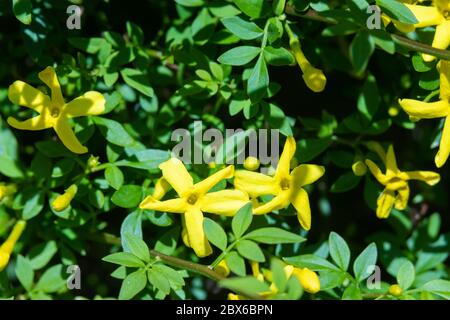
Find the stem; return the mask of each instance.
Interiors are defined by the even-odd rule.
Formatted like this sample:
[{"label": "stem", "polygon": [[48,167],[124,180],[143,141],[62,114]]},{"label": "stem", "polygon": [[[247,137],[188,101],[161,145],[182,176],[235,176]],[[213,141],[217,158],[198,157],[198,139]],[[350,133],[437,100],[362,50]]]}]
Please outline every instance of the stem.
[{"label": "stem", "polygon": [[234,247],[238,242],[240,240],[236,240],[231,244],[215,259],[209,266],[210,269],[214,269],[225,257]]},{"label": "stem", "polygon": [[436,90],[430,93],[423,101],[424,102],[430,102],[432,98],[433,99],[436,96],[440,94],[440,90],[438,90],[440,89]]}]

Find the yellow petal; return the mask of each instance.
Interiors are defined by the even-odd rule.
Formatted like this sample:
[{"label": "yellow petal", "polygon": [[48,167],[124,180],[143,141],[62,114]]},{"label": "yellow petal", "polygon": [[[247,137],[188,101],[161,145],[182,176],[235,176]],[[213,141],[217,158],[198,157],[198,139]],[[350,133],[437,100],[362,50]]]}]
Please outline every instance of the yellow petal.
[{"label": "yellow petal", "polygon": [[429,103],[410,99],[404,99],[399,101],[400,105],[408,115],[420,119],[430,119],[444,117],[450,114],[450,105],[448,101],[443,100],[436,102]]},{"label": "yellow petal", "polygon": [[15,245],[19,239],[25,229],[26,225],[26,221],[22,220],[19,220],[14,226],[10,234],[7,239],[0,247],[0,251],[10,254],[11,254],[13,250]]},{"label": "yellow petal", "polygon": [[212,253],[212,249],[207,239],[203,229],[203,214],[199,208],[192,206],[184,215],[185,219],[186,227],[190,245],[195,252],[198,257],[206,257]]},{"label": "yellow petal", "polygon": [[163,201],[159,201],[151,196],[147,196],[140,204],[139,206],[141,209],[161,211],[161,212],[180,213],[184,213],[188,208],[188,206],[184,200],[180,198]]},{"label": "yellow petal", "polygon": [[396,158],[393,145],[389,145],[386,157],[386,175],[395,174],[397,174],[399,170],[398,169]]},{"label": "yellow petal", "polygon": [[449,156],[450,152],[450,121],[448,117],[447,117],[445,121],[445,122],[440,142],[439,150],[435,157],[435,163],[438,168],[442,167],[446,162]]},{"label": "yellow petal", "polygon": [[432,186],[433,185],[437,184],[440,180],[440,176],[438,173],[430,171],[412,171],[410,172],[402,172],[401,175],[405,180],[418,180],[423,181]]},{"label": "yellow petal", "polygon": [[295,140],[292,136],[287,138],[276,170],[275,177],[277,179],[287,178],[290,174],[290,164],[291,160],[294,156],[296,149],[296,144]]},{"label": "yellow petal", "polygon": [[63,112],[67,117],[71,118],[90,115],[99,115],[105,111],[105,104],[106,102],[104,97],[101,93],[94,91],[89,91],[82,96],[77,98],[66,104]]},{"label": "yellow petal", "polygon": [[410,192],[408,185],[405,185],[407,186],[398,190],[397,191],[397,196],[395,202],[395,208],[398,210],[405,210],[407,206],[409,198]]},{"label": "yellow petal", "polygon": [[12,117],[8,117],[7,121],[9,125],[17,129],[22,130],[36,131],[50,128],[53,126],[54,122],[50,122],[42,115],[40,115],[23,121],[19,121],[16,119]]},{"label": "yellow petal", "polygon": [[63,119],[58,119],[55,124],[54,129],[62,142],[68,149],[74,153],[78,154],[82,154],[88,152],[88,149],[82,145],[78,139],[67,121]]},{"label": "yellow petal", "polygon": [[51,101],[49,97],[40,91],[22,81],[16,81],[8,88],[8,96],[11,102],[18,105],[30,108],[40,113],[41,113],[44,108],[50,106]]},{"label": "yellow petal", "polygon": [[169,183],[163,178],[159,178],[161,179],[158,179],[155,185],[154,191],[152,197],[157,200],[161,200],[164,196],[170,189],[171,187]]},{"label": "yellow petal", "polygon": [[250,156],[246,158],[244,162],[244,167],[246,170],[255,171],[259,168],[260,164],[260,160],[254,157]]},{"label": "yellow petal", "polygon": [[384,190],[379,197],[377,201],[377,207],[376,214],[379,219],[383,219],[388,218],[389,215],[391,211],[395,201],[395,192],[390,190]]},{"label": "yellow petal", "polygon": [[[436,27],[436,30],[434,38],[432,45],[435,48],[445,50],[449,47],[450,43],[450,20],[446,21],[444,21]],[[426,62],[430,62],[436,59],[437,58],[431,55],[423,54],[423,58]]]},{"label": "yellow petal", "polygon": [[227,167],[223,169],[222,169],[194,185],[195,194],[196,193],[200,194],[205,194],[217,184],[222,180],[232,178],[234,174],[234,166],[231,165]]},{"label": "yellow petal", "polygon": [[57,104],[59,106],[63,106],[65,102],[61,91],[61,87],[56,74],[55,70],[51,67],[47,67],[44,71],[40,72],[38,75],[42,82],[43,82],[50,88],[52,95],[51,93],[51,98],[53,102]]},{"label": "yellow petal", "polygon": [[291,196],[291,202],[295,208],[297,212],[297,216],[300,223],[302,227],[306,230],[310,230],[311,226],[311,210],[310,208],[309,197],[307,193],[304,189],[300,189],[294,192]]},{"label": "yellow petal", "polygon": [[387,183],[387,179],[380,169],[374,162],[369,159],[368,158],[365,162],[373,176],[377,179],[377,181],[381,183],[381,184],[385,184]]},{"label": "yellow petal", "polygon": [[432,6],[427,6],[415,5],[405,4],[412,12],[416,18],[419,22],[416,24],[414,24],[414,27],[419,28],[424,28],[424,27],[437,25],[445,21],[445,18],[437,8]]},{"label": "yellow petal", "polygon": [[313,183],[322,177],[325,172],[325,167],[321,166],[309,164],[303,164],[298,166],[292,171],[291,176],[294,187],[296,189]]},{"label": "yellow petal", "polygon": [[273,194],[277,191],[274,178],[263,174],[244,170],[239,170],[235,172],[234,182],[234,186],[238,189],[248,193],[250,196],[255,197],[262,195],[269,194]]},{"label": "yellow petal", "polygon": [[448,61],[441,60],[440,62],[440,66],[439,70],[440,74],[440,96],[442,100],[450,100],[450,62]]},{"label": "yellow petal", "polygon": [[272,212],[272,211],[281,209],[287,207],[289,204],[289,191],[283,191],[285,192],[281,192],[270,201],[257,207],[258,208],[254,208],[254,214],[257,215],[266,214]]},{"label": "yellow petal", "polygon": [[227,264],[225,260],[221,260],[218,265],[214,268],[215,271],[224,277],[228,277],[228,276],[230,273],[230,269]]},{"label": "yellow petal", "polygon": [[313,294],[314,294],[320,291],[320,282],[319,278],[315,272],[306,268],[295,268],[292,275],[296,276],[302,286],[306,292]]},{"label": "yellow petal", "polygon": [[163,176],[168,183],[173,187],[180,197],[181,197],[187,192],[192,190],[193,186],[193,180],[189,173],[186,169],[183,163],[178,159],[174,157],[162,163],[159,167],[162,171]]},{"label": "yellow petal", "polygon": [[199,200],[199,205],[202,211],[215,214],[227,216],[234,216],[239,209],[249,202],[248,196],[245,192],[238,190],[223,190],[215,192],[209,193],[203,196]]},{"label": "yellow petal", "polygon": [[366,143],[367,148],[372,151],[376,153],[385,164],[386,162],[386,153],[382,146],[379,142],[374,141],[370,141]]},{"label": "yellow petal", "polygon": [[183,242],[186,246],[190,248],[191,246],[189,242],[189,238],[188,236],[186,224],[184,215],[182,215],[182,230],[181,234]]},{"label": "yellow petal", "polygon": [[405,33],[409,33],[415,31],[416,28],[415,25],[403,23],[399,21],[393,20],[393,23],[396,28],[397,29],[401,32]]},{"label": "yellow petal", "polygon": [[0,251],[0,272],[4,270],[8,264],[10,259],[10,254],[6,252]]}]

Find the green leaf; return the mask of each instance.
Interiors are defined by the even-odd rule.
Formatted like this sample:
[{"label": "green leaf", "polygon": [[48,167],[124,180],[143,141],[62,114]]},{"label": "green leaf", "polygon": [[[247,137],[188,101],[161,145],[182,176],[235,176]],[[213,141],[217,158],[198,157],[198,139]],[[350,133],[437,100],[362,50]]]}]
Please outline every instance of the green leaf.
[{"label": "green leaf", "polygon": [[29,220],[33,218],[39,214],[42,210],[44,207],[44,193],[42,192],[37,192],[28,200],[27,200],[23,209],[23,213],[22,216],[24,220]]},{"label": "green leaf", "polygon": [[0,155],[0,164],[1,162],[0,169],[0,173],[7,177],[12,178],[21,178],[23,177],[23,173],[17,162],[5,155]]},{"label": "green leaf", "polygon": [[261,51],[261,49],[257,47],[247,46],[240,46],[229,50],[220,56],[218,59],[220,63],[229,65],[238,66],[244,65],[252,61]]},{"label": "green leaf", "polygon": [[322,139],[307,139],[301,140],[297,142],[297,148],[296,155],[300,162],[303,163],[311,161],[327,149],[331,145],[332,141],[330,138],[324,138]]},{"label": "green leaf", "polygon": [[155,264],[152,269],[162,274],[168,279],[170,284],[173,289],[177,289],[182,287],[186,284],[180,272],[177,271],[167,266],[160,264]]},{"label": "green leaf", "polygon": [[219,282],[219,285],[232,291],[237,292],[243,293],[248,296],[255,296],[260,293],[270,291],[269,286],[265,283],[260,281],[253,277],[245,277],[241,278],[233,278],[225,279]]},{"label": "green leaf", "polygon": [[126,68],[121,70],[121,74],[125,82],[131,87],[135,89],[141,93],[149,97],[154,97],[154,91],[149,81],[149,75],[139,70]]},{"label": "green leaf", "polygon": [[260,56],[252,71],[248,80],[247,93],[253,102],[258,102],[266,95],[269,84],[269,76],[267,66],[263,55]]},{"label": "green leaf", "polygon": [[295,59],[293,55],[286,49],[282,47],[278,48],[275,48],[271,46],[266,46],[264,49],[264,56],[267,63],[274,66],[281,66],[290,65],[294,63],[295,63]]},{"label": "green leaf", "polygon": [[341,236],[334,232],[331,232],[329,238],[329,246],[330,254],[333,260],[342,270],[346,271],[348,268],[350,260],[350,250],[345,240]]},{"label": "green leaf", "polygon": [[106,40],[102,38],[89,38],[75,37],[71,37],[73,38],[68,38],[68,42],[74,47],[80,50],[82,50],[90,54],[94,54],[98,52],[102,49],[102,47],[106,46],[107,44]]},{"label": "green leaf", "polygon": [[147,283],[147,279],[145,270],[140,269],[128,275],[122,283],[119,295],[119,300],[130,300],[144,289]]},{"label": "green leaf", "polygon": [[424,291],[432,293],[442,297],[447,300],[450,300],[450,281],[446,280],[438,279],[427,282],[420,289]]},{"label": "green leaf", "polygon": [[264,254],[260,248],[255,242],[249,240],[241,239],[236,245],[237,250],[241,256],[242,256],[250,260],[258,262],[264,262],[265,258]]},{"label": "green leaf", "polygon": [[335,193],[339,193],[346,192],[355,188],[359,183],[361,179],[361,177],[357,176],[351,171],[344,174],[338,177],[338,178],[333,184],[330,189],[331,192]]},{"label": "green leaf", "polygon": [[351,283],[344,291],[342,296],[342,300],[362,300],[362,296],[361,291],[357,283]]},{"label": "green leaf", "polygon": [[137,25],[132,22],[128,21],[127,20],[126,26],[127,32],[132,42],[136,45],[142,45],[144,40],[144,34],[141,28]]},{"label": "green leaf", "polygon": [[409,261],[405,261],[400,267],[397,274],[397,282],[404,291],[409,289],[412,285],[415,279],[415,269],[413,264]]},{"label": "green leaf", "polygon": [[362,92],[359,97],[357,107],[360,112],[367,120],[371,121],[375,115],[378,109],[381,102],[380,93],[379,93],[375,77],[373,75],[369,75],[364,85]]},{"label": "green leaf", "polygon": [[183,6],[190,7],[199,7],[204,5],[204,0],[175,0],[175,2]]},{"label": "green leaf", "polygon": [[358,282],[362,281],[367,278],[370,274],[371,267],[375,265],[377,260],[377,248],[375,244],[371,243],[355,260],[353,265],[353,269],[355,277]]},{"label": "green leaf", "polygon": [[124,185],[112,195],[111,201],[116,205],[123,208],[133,208],[137,207],[140,202],[142,198],[142,187],[135,185]]},{"label": "green leaf", "polygon": [[134,140],[123,127],[120,123],[114,120],[98,117],[93,117],[95,123],[99,128],[101,132],[106,139],[113,144],[124,147],[131,146],[136,143]]},{"label": "green leaf", "polygon": [[274,15],[279,15],[283,14],[286,3],[286,0],[274,0],[272,6],[273,12],[276,14]]},{"label": "green leaf", "polygon": [[46,293],[52,293],[58,291],[66,285],[66,282],[62,276],[62,265],[60,264],[52,267],[48,269],[43,273],[35,287],[34,290],[38,291],[42,291]]},{"label": "green leaf", "polygon": [[272,227],[267,227],[265,228],[257,229],[247,234],[244,238],[247,239],[253,240],[260,243],[269,244],[296,243],[305,241],[305,238],[293,233],[278,228]]},{"label": "green leaf", "polygon": [[278,259],[274,258],[273,258],[271,262],[272,281],[275,285],[279,292],[284,292],[286,288],[287,282],[287,276],[285,270],[285,263]]},{"label": "green leaf", "polygon": [[221,19],[221,21],[223,24],[229,31],[243,40],[252,40],[257,38],[263,35],[263,30],[257,25],[255,23],[246,21],[236,16],[232,17]]},{"label": "green leaf", "polygon": [[375,44],[373,39],[370,34],[366,31],[360,31],[355,37],[352,42],[350,46],[350,57],[356,74],[360,74],[366,70],[367,66],[375,48]]},{"label": "green leaf", "polygon": [[377,5],[381,7],[383,12],[384,12],[390,17],[406,24],[416,24],[419,22],[411,10],[407,6],[402,3],[398,1],[392,0],[376,0]]},{"label": "green leaf", "polygon": [[166,276],[156,268],[151,269],[147,271],[147,276],[150,283],[156,288],[161,291],[166,295],[170,293],[170,284]]},{"label": "green leaf", "polygon": [[205,218],[203,222],[204,228],[204,229],[206,236],[210,242],[223,251],[226,249],[227,245],[227,236],[225,232],[221,226],[217,223],[209,218]]},{"label": "green leaf", "polygon": [[31,0],[13,0],[12,2],[14,15],[18,20],[24,24],[29,25],[31,24],[32,20],[32,5]]},{"label": "green leaf", "polygon": [[124,182],[124,176],[121,170],[117,167],[113,165],[107,167],[104,173],[106,179],[111,187],[117,190],[119,190],[122,186]]},{"label": "green leaf", "polygon": [[225,256],[225,260],[228,266],[232,272],[240,276],[245,276],[246,274],[245,260],[236,252],[234,251],[229,253]]},{"label": "green leaf", "polygon": [[57,252],[58,248],[55,241],[52,240],[38,245],[33,247],[30,251],[28,255],[31,265],[34,270],[38,270],[46,266]]},{"label": "green leaf", "polygon": [[104,261],[124,266],[129,267],[134,267],[138,268],[145,267],[145,263],[138,258],[138,257],[131,253],[127,252],[120,252],[118,253],[114,253],[107,256],[102,259]]},{"label": "green leaf", "polygon": [[233,1],[239,9],[247,15],[252,18],[257,18],[261,17],[263,13],[267,10],[267,2],[264,0],[233,0]]},{"label": "green leaf", "polygon": [[239,210],[233,218],[232,221],[232,229],[236,239],[239,239],[247,230],[251,224],[253,217],[252,208],[252,204],[253,203],[249,202],[241,208]]},{"label": "green leaf", "polygon": [[28,291],[30,291],[33,284],[34,274],[34,273],[33,269],[29,260],[21,255],[18,255],[16,264],[15,268],[15,272],[18,279],[24,288]]},{"label": "green leaf", "polygon": [[180,228],[181,227],[177,226],[173,228],[172,228],[166,232],[160,237],[159,236],[154,248],[159,252],[163,253],[167,255],[171,255],[175,252],[180,232]]},{"label": "green leaf", "polygon": [[149,249],[147,245],[142,239],[135,235],[131,233],[126,233],[125,236],[128,245],[130,249],[132,254],[133,254],[140,259],[146,262],[150,262],[150,254]]},{"label": "green leaf", "polygon": [[331,271],[340,272],[341,270],[333,264],[325,259],[319,256],[311,254],[307,254],[305,255],[301,255],[292,257],[284,258],[286,262],[300,268],[308,268],[314,271],[320,271],[318,272],[327,271]]}]

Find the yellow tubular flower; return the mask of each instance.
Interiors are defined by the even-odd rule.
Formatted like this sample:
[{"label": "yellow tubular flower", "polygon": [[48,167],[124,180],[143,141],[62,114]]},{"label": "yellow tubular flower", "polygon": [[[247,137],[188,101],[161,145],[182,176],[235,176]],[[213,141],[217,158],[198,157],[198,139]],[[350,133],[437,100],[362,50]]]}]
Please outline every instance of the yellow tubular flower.
[{"label": "yellow tubular flower", "polygon": [[264,195],[274,195],[275,197],[267,203],[260,205],[254,209],[254,214],[266,214],[279,209],[286,208],[291,202],[296,209],[298,219],[302,227],[308,231],[311,227],[311,214],[308,194],[302,187],[311,184],[320,178],[325,173],[325,168],[321,166],[309,164],[301,164],[290,171],[290,162],[294,155],[296,148],[296,144],[293,137],[288,136],[275,173],[273,177],[259,173],[242,170],[236,171],[234,182],[236,188],[240,190],[245,191],[252,197],[256,197]]},{"label": "yellow tubular flower", "polygon": [[59,212],[64,210],[68,208],[71,202],[76,195],[78,188],[76,185],[71,185],[65,192],[64,194],[57,196],[53,202],[52,203],[52,207],[55,211]]},{"label": "yellow tubular flower", "polygon": [[306,268],[294,268],[292,272],[293,275],[295,275],[306,292],[313,294],[314,294],[320,291],[320,282],[319,278],[315,272]]},{"label": "yellow tubular flower", "polygon": [[450,62],[441,60],[439,70],[440,74],[440,101],[431,103],[408,99],[399,100],[400,105],[409,116],[415,119],[422,119],[445,118],[445,122],[440,142],[439,150],[435,157],[435,163],[438,168],[442,167],[446,162],[450,153],[450,122],[449,118],[450,112]]},{"label": "yellow tubular flower", "polygon": [[246,158],[244,162],[244,168],[247,170],[251,171],[255,171],[259,168],[260,164],[260,163],[259,159],[250,156]]},{"label": "yellow tubular flower", "polygon": [[10,256],[13,250],[15,245],[22,234],[26,226],[26,222],[23,220],[19,220],[14,226],[12,231],[7,239],[0,247],[0,272],[4,270],[8,263],[10,259]]},{"label": "yellow tubular flower", "polygon": [[388,293],[394,296],[396,296],[396,297],[401,295],[403,290],[402,289],[398,284],[395,284],[390,286],[388,291],[390,292]]},{"label": "yellow tubular flower", "polygon": [[212,250],[203,230],[203,212],[227,216],[234,216],[238,209],[239,209],[249,201],[247,194],[239,190],[223,190],[209,193],[207,192],[222,180],[232,178],[234,173],[234,166],[229,166],[219,171],[202,181],[196,184],[193,183],[193,179],[181,161],[176,158],[171,158],[159,166],[165,180],[177,193],[179,198],[164,201],[160,201],[151,195],[147,197],[140,203],[140,208],[143,209],[182,214],[183,229],[186,230],[183,239],[186,245],[192,248],[199,257],[204,257],[211,254]]},{"label": "yellow tubular flower", "polygon": [[31,130],[33,131],[53,128],[64,145],[73,152],[79,154],[85,153],[89,150],[81,144],[74,133],[69,123],[69,119],[82,116],[93,115],[98,115],[104,112],[105,108],[105,100],[102,94],[94,91],[90,91],[68,103],[65,103],[57,76],[54,69],[48,66],[45,70],[39,73],[39,78],[51,89],[51,98],[33,87],[22,81],[16,81],[9,87],[8,94],[9,99],[14,103],[31,109],[39,113],[39,115],[30,119],[23,121],[19,121],[12,117],[7,118],[7,122],[13,127],[20,130]]},{"label": "yellow tubular flower", "polygon": [[221,260],[217,266],[214,269],[216,272],[225,277],[227,277],[230,273],[230,269],[227,264],[225,260]]},{"label": "yellow tubular flower", "polygon": [[425,182],[429,185],[436,185],[440,180],[440,175],[437,173],[429,171],[417,171],[403,172],[398,169],[393,146],[390,144],[386,157],[383,161],[386,167],[386,172],[384,175],[380,168],[375,163],[370,160],[366,160],[366,163],[369,169],[378,182],[386,187],[377,200],[377,217],[381,219],[388,218],[393,206],[398,210],[404,210],[407,206],[410,191],[408,183],[409,180],[420,180]]}]

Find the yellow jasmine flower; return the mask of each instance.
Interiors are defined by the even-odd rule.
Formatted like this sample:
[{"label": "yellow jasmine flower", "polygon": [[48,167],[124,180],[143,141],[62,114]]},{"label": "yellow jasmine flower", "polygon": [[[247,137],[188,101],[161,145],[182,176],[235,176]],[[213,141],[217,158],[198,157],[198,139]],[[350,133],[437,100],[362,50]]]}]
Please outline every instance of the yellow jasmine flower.
[{"label": "yellow jasmine flower", "polygon": [[203,212],[227,216],[233,216],[244,205],[249,201],[248,196],[243,192],[239,190],[223,190],[209,193],[207,192],[222,180],[232,178],[234,173],[234,166],[229,166],[219,171],[202,181],[194,184],[192,178],[181,161],[176,158],[172,158],[158,166],[162,172],[164,178],[178,194],[179,198],[164,201],[160,201],[152,196],[149,196],[142,201],[140,205],[141,209],[155,210],[164,212],[177,213],[182,214],[182,221],[185,231],[183,236],[183,240],[187,246],[191,247],[199,257],[204,257],[211,254],[212,250],[203,230]]},{"label": "yellow jasmine flower", "polygon": [[228,276],[230,273],[231,272],[230,269],[225,260],[221,260],[218,264],[214,269],[216,272],[225,277],[229,277]]},{"label": "yellow jasmine flower", "polygon": [[290,171],[290,162],[294,155],[296,148],[296,144],[293,137],[288,137],[275,172],[274,176],[269,176],[259,173],[242,170],[236,171],[234,183],[236,188],[240,190],[245,191],[252,197],[258,197],[264,195],[274,195],[275,197],[267,203],[258,206],[253,210],[254,214],[266,214],[278,209],[286,208],[291,202],[296,209],[298,219],[302,227],[308,231],[311,227],[311,214],[308,193],[302,188],[312,183],[319,179],[325,173],[325,168],[321,166],[309,164],[301,164]]},{"label": "yellow jasmine flower", "polygon": [[65,102],[62,94],[60,85],[55,70],[51,67],[47,67],[45,70],[39,73],[40,80],[46,84],[51,90],[51,98],[33,87],[22,81],[16,81],[9,87],[8,94],[9,99],[14,103],[31,109],[39,113],[39,115],[24,121],[19,121],[12,117],[7,118],[7,122],[13,127],[20,130],[31,130],[33,131],[53,128],[60,139],[67,148],[73,152],[79,154],[85,153],[89,150],[81,144],[74,133],[69,123],[69,119],[82,116],[93,115],[98,115],[104,112],[105,108],[105,99],[101,93],[94,91],[90,91],[68,103]]},{"label": "yellow jasmine flower", "polygon": [[259,159],[250,156],[246,158],[244,162],[244,168],[247,170],[251,171],[255,171],[259,168],[260,164],[260,163]]},{"label": "yellow jasmine flower", "polygon": [[389,294],[390,294],[397,297],[401,295],[403,291],[402,288],[397,284],[395,284],[390,286],[388,292],[389,290]]},{"label": "yellow jasmine flower", "polygon": [[366,160],[366,163],[369,169],[378,182],[386,187],[377,200],[377,208],[376,213],[378,218],[383,219],[388,217],[394,205],[397,210],[403,210],[407,207],[410,191],[408,183],[409,180],[420,180],[425,182],[429,185],[436,185],[440,180],[440,175],[437,173],[429,171],[417,171],[403,172],[398,169],[393,146],[390,144],[385,159],[382,159],[386,168],[386,172],[384,175],[380,169],[372,160]]},{"label": "yellow jasmine flower", "polygon": [[58,212],[62,211],[68,208],[71,202],[76,195],[78,189],[76,185],[71,185],[65,192],[65,193],[56,197],[52,204],[53,209]]},{"label": "yellow jasmine flower", "polygon": [[8,264],[10,259],[10,256],[14,248],[16,243],[20,237],[24,230],[26,226],[26,222],[23,220],[19,220],[14,226],[12,231],[7,239],[0,247],[0,272],[3,271]]},{"label": "yellow jasmine flower", "polygon": [[439,150],[435,157],[435,163],[438,168],[442,167],[446,162],[450,153],[450,122],[449,118],[450,112],[450,62],[441,60],[440,65],[440,101],[436,102],[426,102],[410,99],[404,99],[399,101],[400,105],[409,116],[414,120],[440,118],[445,118],[445,122],[440,142]]},{"label": "yellow jasmine flower", "polygon": [[313,294],[314,294],[320,291],[320,281],[318,275],[313,271],[307,268],[294,268],[292,272],[293,275],[296,276],[302,286],[306,292]]}]

